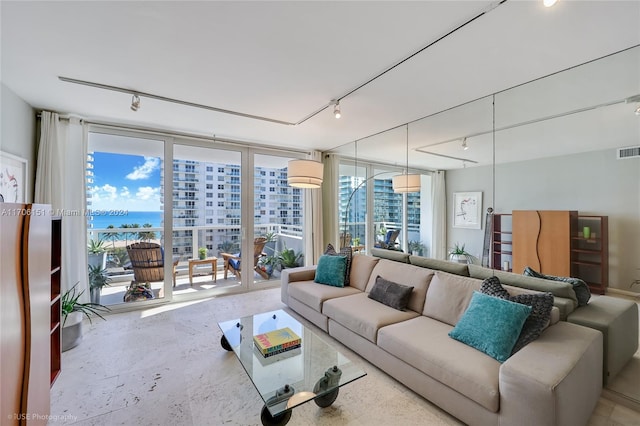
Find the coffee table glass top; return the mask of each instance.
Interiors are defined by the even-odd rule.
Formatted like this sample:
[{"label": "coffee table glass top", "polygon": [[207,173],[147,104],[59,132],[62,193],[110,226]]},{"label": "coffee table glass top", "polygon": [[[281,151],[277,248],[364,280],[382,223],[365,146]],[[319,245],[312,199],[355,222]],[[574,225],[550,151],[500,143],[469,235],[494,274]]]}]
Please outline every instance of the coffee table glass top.
[{"label": "coffee table glass top", "polygon": [[[319,336],[282,310],[278,310],[217,323],[228,343],[234,352],[265,403],[271,415],[276,416],[298,405],[328,394],[337,393],[338,388],[367,374],[359,368],[337,350],[328,344]],[[288,327],[301,338],[301,347],[265,359],[254,347],[253,336],[278,329]]]}]

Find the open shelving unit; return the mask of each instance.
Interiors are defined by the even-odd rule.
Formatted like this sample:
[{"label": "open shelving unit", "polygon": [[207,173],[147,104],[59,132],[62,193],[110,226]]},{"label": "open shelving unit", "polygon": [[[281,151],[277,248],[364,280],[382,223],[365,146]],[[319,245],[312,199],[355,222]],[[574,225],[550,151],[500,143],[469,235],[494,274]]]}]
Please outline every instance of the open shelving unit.
[{"label": "open shelving unit", "polygon": [[51,292],[50,315],[51,365],[50,386],[52,386],[61,371],[61,274],[61,231],[62,221],[60,217],[54,217],[52,220],[51,255]]},{"label": "open shelving unit", "polygon": [[[609,272],[608,257],[609,259],[608,246],[608,216],[594,216],[580,215],[578,218],[578,229],[576,234],[573,238],[571,265],[572,276],[578,277],[585,281],[593,293],[604,294],[608,286]],[[589,226],[590,232],[588,239],[584,234],[584,228]]]},{"label": "open shelving unit", "polygon": [[491,247],[491,267],[494,269],[512,271],[512,214],[494,214]]}]

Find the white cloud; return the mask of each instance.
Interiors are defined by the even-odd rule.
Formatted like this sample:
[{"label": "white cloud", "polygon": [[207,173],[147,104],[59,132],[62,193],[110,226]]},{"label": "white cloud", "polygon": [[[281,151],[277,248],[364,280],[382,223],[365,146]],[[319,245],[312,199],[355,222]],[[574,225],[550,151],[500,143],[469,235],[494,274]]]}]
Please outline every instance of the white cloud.
[{"label": "white cloud", "polygon": [[146,186],[148,187],[139,187],[137,192],[135,197],[142,200],[159,199],[160,189],[159,187],[152,187]]},{"label": "white cloud", "polygon": [[128,188],[129,187],[123,186],[121,190],[120,191],[120,197],[122,197],[129,198],[131,194]]},{"label": "white cloud", "polygon": [[134,167],[134,170],[125,177],[130,180],[135,180],[148,179],[153,172],[159,168],[160,163],[160,159],[156,157],[145,157],[145,162],[143,165]]}]

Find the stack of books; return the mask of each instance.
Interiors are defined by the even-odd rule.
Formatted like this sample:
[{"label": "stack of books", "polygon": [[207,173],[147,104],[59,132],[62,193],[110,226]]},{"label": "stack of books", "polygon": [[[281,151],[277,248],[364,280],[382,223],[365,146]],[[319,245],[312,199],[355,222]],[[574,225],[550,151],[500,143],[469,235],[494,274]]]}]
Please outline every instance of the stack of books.
[{"label": "stack of books", "polygon": [[301,347],[301,338],[290,329],[289,327],[284,328],[265,333],[259,334],[254,336],[254,344],[257,351],[265,358],[269,357],[294,349]]}]

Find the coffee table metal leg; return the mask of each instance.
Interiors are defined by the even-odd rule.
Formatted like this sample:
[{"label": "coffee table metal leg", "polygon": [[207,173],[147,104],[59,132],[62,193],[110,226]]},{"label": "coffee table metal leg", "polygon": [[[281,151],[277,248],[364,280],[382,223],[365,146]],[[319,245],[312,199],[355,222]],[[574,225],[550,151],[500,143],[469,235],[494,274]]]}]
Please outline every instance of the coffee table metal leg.
[{"label": "coffee table metal leg", "polygon": [[[281,426],[285,425],[289,422],[292,413],[291,409],[285,411],[277,415],[273,416],[269,411],[265,403],[261,411],[261,421],[264,426]],[[276,391],[276,394],[267,400],[267,404],[272,405],[286,401],[295,394],[294,388],[287,384]]]},{"label": "coffee table metal leg", "polygon": [[228,351],[232,351],[233,350],[231,346],[225,336],[223,335],[220,342],[222,347],[226,350]]},{"label": "coffee table metal leg", "polygon": [[290,409],[276,416],[272,416],[267,407],[263,406],[261,413],[261,419],[262,425],[267,426],[283,426],[287,424],[291,418],[292,412]]},{"label": "coffee table metal leg", "polygon": [[328,390],[334,389],[316,398],[314,400],[317,405],[322,408],[329,407],[337,398],[339,391],[339,383],[342,371],[336,366],[334,366],[326,371],[324,376],[318,381],[314,387],[314,393],[318,394]]}]

